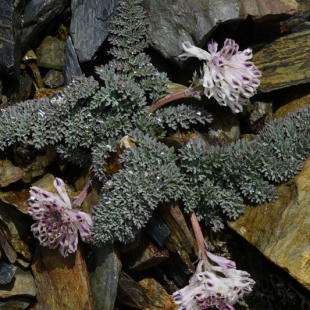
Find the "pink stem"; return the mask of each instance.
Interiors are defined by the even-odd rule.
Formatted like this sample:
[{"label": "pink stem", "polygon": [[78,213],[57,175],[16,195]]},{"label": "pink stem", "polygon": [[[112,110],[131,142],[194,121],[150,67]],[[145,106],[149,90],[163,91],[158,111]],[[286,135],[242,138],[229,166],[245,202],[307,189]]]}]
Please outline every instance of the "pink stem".
[{"label": "pink stem", "polygon": [[204,261],[205,265],[205,266],[209,266],[209,264],[207,256],[205,252],[205,241],[202,233],[201,228],[195,213],[193,210],[190,214],[190,219],[192,226],[198,246],[199,254],[202,260]]},{"label": "pink stem", "polygon": [[192,87],[191,87],[184,90],[171,94],[167,95],[163,98],[156,102],[149,108],[148,113],[149,114],[153,113],[154,112],[159,108],[170,102],[183,98],[186,98],[191,96],[191,92],[195,89]]},{"label": "pink stem", "polygon": [[83,202],[86,198],[88,194],[89,189],[91,185],[91,183],[90,178],[86,183],[86,184],[82,190],[79,195],[74,198],[74,204],[79,207],[81,206]]}]

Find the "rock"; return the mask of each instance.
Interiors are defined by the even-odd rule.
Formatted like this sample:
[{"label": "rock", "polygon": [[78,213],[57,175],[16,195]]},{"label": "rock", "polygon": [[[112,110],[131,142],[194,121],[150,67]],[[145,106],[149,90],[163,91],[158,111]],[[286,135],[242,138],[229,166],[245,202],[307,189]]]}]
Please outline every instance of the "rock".
[{"label": "rock", "polygon": [[195,272],[195,268],[191,261],[191,258],[195,258],[198,250],[197,247],[196,242],[193,236],[188,227],[183,214],[179,207],[176,203],[161,205],[158,209],[159,212],[170,229],[170,233],[165,243],[170,252],[178,253],[184,262],[189,268],[191,272]]},{"label": "rock", "polygon": [[309,60],[310,46],[310,26],[306,28],[276,39],[270,44],[264,46],[253,56],[253,60],[256,65],[262,72],[262,77],[260,78],[261,84],[258,91],[267,92],[291,86],[310,82],[310,64]]},{"label": "rock", "polygon": [[215,2],[211,0],[196,0],[192,1],[182,0],[144,0],[142,4],[147,12],[147,19],[149,23],[148,36],[151,46],[161,53],[166,58],[176,61],[176,57],[182,53],[181,43],[185,41],[195,42],[196,46],[203,46],[206,42],[212,31],[222,22],[227,22],[247,17],[245,15],[241,16],[239,5],[237,0],[219,0]]},{"label": "rock", "polygon": [[268,103],[260,101],[256,101],[252,104],[249,104],[248,108],[248,110],[250,105],[251,107],[251,111],[249,117],[249,123],[250,127],[255,134],[256,134],[263,129],[267,121],[267,120],[272,118],[273,107],[272,103]]},{"label": "rock", "polygon": [[35,63],[32,62],[26,65],[28,69],[31,73],[34,78],[34,81],[36,85],[36,87],[40,88],[44,88],[44,86],[43,79],[42,79],[40,71]]},{"label": "rock", "polygon": [[87,260],[89,272],[90,285],[93,297],[94,304],[94,308],[96,309],[113,310],[116,297],[117,293],[118,281],[122,265],[117,252],[115,246],[108,244],[104,246],[99,248],[94,249],[93,253]]},{"label": "rock", "polygon": [[149,220],[147,224],[144,228],[144,230],[158,245],[163,246],[170,232],[170,231],[168,227],[160,216],[155,212],[154,212],[152,216]]},{"label": "rock", "polygon": [[21,179],[23,174],[23,173],[22,169],[13,165],[11,161],[4,159],[0,159],[0,187],[5,187],[12,183],[13,183]]},{"label": "rock", "polygon": [[46,247],[37,246],[33,260],[32,267],[32,271],[34,275],[37,288],[37,299],[36,310],[49,310],[62,309],[75,309],[92,310],[94,309],[88,279],[88,275],[86,265],[81,250],[81,246],[79,243],[78,249],[75,253],[71,254],[66,258],[62,257],[59,251],[55,249],[53,250]]},{"label": "rock", "polygon": [[272,203],[265,203],[264,205],[253,207],[247,206],[245,214],[241,216],[234,222],[228,222],[229,226],[260,250],[268,259],[286,271],[308,290],[310,289],[309,249],[309,229],[310,221],[309,214],[310,168],[310,158],[304,163],[304,169],[293,179],[283,184],[276,187],[279,199]]},{"label": "rock", "polygon": [[0,288],[0,296],[1,298],[16,297],[19,295],[31,297],[35,297],[36,295],[37,290],[34,281],[34,279],[30,271],[25,271],[18,267],[17,266],[14,278],[14,280],[9,283],[5,285],[1,285]]},{"label": "rock", "polygon": [[36,295],[36,288],[34,279],[30,271],[25,271],[18,267],[17,266],[13,282],[5,285],[1,285],[0,288],[0,298],[3,298],[14,297],[18,295],[25,295],[31,297],[35,297]]},{"label": "rock", "polygon": [[3,310],[23,310],[27,309],[31,310],[28,307],[32,301],[32,298],[27,297],[23,296],[15,296],[13,300],[9,298],[0,300],[0,309]]},{"label": "rock", "polygon": [[281,100],[282,106],[278,109],[276,111],[273,116],[274,118],[285,117],[287,113],[292,112],[293,112],[298,109],[302,109],[307,107],[310,103],[310,98],[309,85],[300,85],[296,91],[297,92],[293,92],[289,95],[288,96],[284,94],[283,98],[281,98]]},{"label": "rock", "polygon": [[298,3],[294,0],[242,0],[241,5],[246,13],[252,17],[256,21],[263,22],[273,20],[282,20],[286,19],[290,16],[294,15],[298,10]]},{"label": "rock", "polygon": [[65,43],[61,41],[55,37],[49,36],[47,36],[42,42],[39,47],[38,47],[36,52],[37,58],[37,66],[39,66],[51,69],[62,70],[62,69],[65,64],[65,55],[64,51],[65,47]]},{"label": "rock", "polygon": [[280,28],[281,32],[285,32],[290,31],[295,28],[307,24],[309,20],[310,10],[310,1],[308,0],[297,0],[298,6],[298,11],[293,16],[288,19],[284,21],[280,22]]},{"label": "rock", "polygon": [[[16,268],[14,265],[5,263],[6,262],[0,262],[0,285],[5,285],[9,283],[10,283],[15,274]],[[1,286],[0,288],[1,290]]]},{"label": "rock", "polygon": [[64,78],[63,74],[59,71],[55,70],[51,70],[45,75],[44,79],[44,83],[47,87],[52,88],[57,88],[64,85]]},{"label": "rock", "polygon": [[147,308],[147,309],[152,310],[178,310],[178,306],[173,302],[172,297],[172,296],[168,294],[161,284],[160,284],[154,279],[150,278],[146,278],[140,281],[139,282],[139,283],[145,290],[148,297],[150,301],[150,303]]},{"label": "rock", "polygon": [[110,0],[103,1],[101,0],[86,0],[82,1],[76,0],[71,1],[72,18],[70,28],[70,32],[76,53],[81,64],[82,63],[94,59],[96,53],[103,43],[108,34],[108,29],[111,17],[113,16],[115,5],[118,1]]},{"label": "rock", "polygon": [[[7,90],[14,91],[17,87],[20,75],[20,68],[21,50],[20,39],[19,35],[21,28],[21,15],[24,8],[24,1],[2,0],[0,3],[0,61],[0,75],[1,79],[5,82]],[[15,87],[12,87],[13,84]]]},{"label": "rock", "polygon": [[209,105],[208,110],[213,115],[213,121],[207,126],[209,127],[208,136],[205,137],[205,139],[210,145],[217,146],[222,146],[234,142],[240,138],[240,125],[239,120],[237,114],[233,114],[228,107],[225,109],[217,104],[214,106]]},{"label": "rock", "polygon": [[30,96],[33,90],[33,80],[27,75],[25,76],[21,76],[20,79],[20,86],[18,91],[16,94],[16,102],[18,102],[23,101],[29,99]]},{"label": "rock", "polygon": [[139,309],[147,309],[147,307],[150,303],[150,302],[145,289],[137,282],[130,277],[130,276],[123,272],[122,271],[120,277],[119,281],[118,292],[117,297],[119,302],[124,305]]},{"label": "rock", "polygon": [[1,228],[0,231],[0,249],[1,253],[4,253],[6,257],[8,262],[12,264],[15,263],[17,256],[16,252],[14,250],[8,241],[5,235],[2,230]]},{"label": "rock", "polygon": [[29,62],[36,61],[37,59],[36,55],[32,49],[29,49],[25,54],[22,59],[23,62]]},{"label": "rock", "polygon": [[0,202],[0,226],[9,243],[12,247],[16,253],[18,253],[22,256],[28,261],[30,261],[32,256],[31,253],[32,239],[31,237],[32,235],[30,231],[31,219],[27,216],[18,211],[16,208],[1,201]]},{"label": "rock", "polygon": [[80,66],[76,52],[72,43],[71,37],[69,36],[68,36],[65,47],[65,65],[63,71],[65,82],[66,84],[70,84],[72,81],[72,77],[82,75],[82,71]]},{"label": "rock", "polygon": [[139,240],[139,247],[132,252],[125,254],[123,261],[126,268],[133,272],[144,270],[155,266],[159,264],[169,258],[169,254],[167,250],[157,248],[153,243],[149,241],[147,237],[142,234]]},{"label": "rock", "polygon": [[46,26],[49,26],[53,19],[59,15],[66,7],[68,3],[68,0],[29,0],[26,5],[23,17],[23,27],[21,36],[22,48],[25,52],[28,48],[28,45],[42,33],[46,30]]},{"label": "rock", "polygon": [[23,172],[22,181],[26,183],[31,183],[33,178],[43,175],[45,173],[45,169],[54,161],[57,156],[57,154],[53,146],[47,146],[39,151],[34,149],[35,148],[31,145],[21,143],[14,145],[14,159],[17,165],[22,168]]},{"label": "rock", "polygon": [[[162,274],[163,279],[168,279],[169,282],[174,284],[177,287],[183,287],[188,285],[188,281],[190,276],[192,276],[193,272],[195,271],[195,267],[189,259],[187,262],[181,257],[179,253],[174,253],[172,252],[169,259],[163,262],[157,266],[156,270]],[[196,256],[194,261],[197,260],[197,256]]]}]

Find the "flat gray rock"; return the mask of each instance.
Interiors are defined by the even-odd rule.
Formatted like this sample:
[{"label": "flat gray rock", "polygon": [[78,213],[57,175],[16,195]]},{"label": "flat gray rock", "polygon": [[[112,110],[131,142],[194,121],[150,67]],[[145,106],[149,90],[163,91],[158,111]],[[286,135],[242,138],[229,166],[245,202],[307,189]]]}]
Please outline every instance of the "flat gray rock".
[{"label": "flat gray rock", "polygon": [[93,59],[94,59],[96,53],[103,43],[108,35],[110,19],[113,15],[115,7],[118,1],[116,0],[87,0],[83,1],[77,0],[72,0],[71,2],[72,18],[70,28],[70,33],[80,64]]},{"label": "flat gray rock", "polygon": [[23,28],[21,38],[22,45],[22,49],[25,51],[28,45],[40,34],[46,30],[46,26],[56,17],[65,9],[68,3],[68,0],[29,0],[26,6],[23,17]]},{"label": "flat gray rock", "polygon": [[195,0],[191,1],[185,0],[144,0],[142,4],[147,12],[147,19],[149,23],[149,31],[148,36],[151,46],[160,52],[165,57],[175,61],[177,56],[182,53],[181,43],[188,40],[198,46],[204,45],[212,32],[220,23],[231,21],[246,17],[245,13],[241,12],[237,0]]}]

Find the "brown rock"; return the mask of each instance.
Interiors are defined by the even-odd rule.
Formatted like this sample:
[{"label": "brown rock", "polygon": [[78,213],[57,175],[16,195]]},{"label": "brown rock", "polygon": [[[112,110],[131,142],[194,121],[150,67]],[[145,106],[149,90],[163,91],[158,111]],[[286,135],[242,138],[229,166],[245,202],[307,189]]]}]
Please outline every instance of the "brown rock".
[{"label": "brown rock", "polygon": [[10,245],[11,245],[15,252],[21,254],[27,261],[31,261],[31,246],[33,241],[31,232],[30,231],[30,226],[31,222],[29,217],[22,213],[12,206],[4,203],[0,200],[0,226]]},{"label": "brown rock", "polygon": [[16,190],[8,191],[0,191],[0,198],[3,202],[14,206],[20,211],[25,214],[29,213],[28,212],[28,208],[29,204],[28,203],[28,199],[30,198],[29,189],[21,189],[21,190],[14,191]]},{"label": "brown rock", "polygon": [[184,215],[177,204],[168,204],[164,205],[160,205],[158,209],[159,213],[162,217],[170,229],[170,233],[167,239],[166,244],[167,248],[171,251],[180,253],[185,252],[191,255],[195,255],[196,251],[196,244],[195,240],[188,227],[185,221]]},{"label": "brown rock", "polygon": [[122,272],[120,276],[117,296],[120,303],[121,303],[128,306],[139,309],[146,309],[150,302],[145,289],[137,282],[130,277],[130,276],[123,272]]},{"label": "brown rock", "polygon": [[286,19],[289,15],[290,16],[294,14],[298,11],[298,3],[294,0],[241,0],[241,4],[243,8],[248,15],[252,16],[254,20],[259,21],[263,21],[275,19],[280,20]]},{"label": "brown rock", "polygon": [[123,258],[124,263],[132,272],[139,271],[153,267],[157,265],[165,260],[169,258],[169,254],[167,250],[163,250],[159,249],[145,236],[141,234],[140,242],[140,246],[133,252],[125,254]]},{"label": "brown rock", "polygon": [[7,240],[7,239],[5,235],[1,229],[0,230],[0,247],[1,253],[3,252],[6,256],[7,259],[9,263],[13,264],[16,260],[17,256],[16,252],[14,250]]},{"label": "brown rock", "polygon": [[273,118],[285,117],[287,113],[297,111],[295,110],[306,108],[310,103],[310,99],[309,86],[307,85],[302,85],[305,87],[298,87],[298,90],[294,92],[292,96],[287,96],[281,100],[281,101],[283,105],[274,113]]},{"label": "brown rock", "polygon": [[270,44],[266,45],[253,55],[253,61],[262,72],[262,77],[260,78],[261,84],[259,88],[260,92],[269,92],[274,90],[296,85],[310,82],[310,28],[309,28],[278,38]]},{"label": "brown rock", "polygon": [[264,205],[255,207],[246,207],[246,212],[234,222],[229,222],[228,225],[255,246],[271,261],[285,270],[301,284],[309,290],[310,289],[309,246],[309,233],[310,221],[309,212],[310,198],[309,194],[310,190],[310,158],[305,162],[303,171],[293,179],[277,187],[279,198],[275,203],[265,203]]},{"label": "brown rock", "polygon": [[154,279],[150,278],[146,278],[138,282],[145,290],[148,297],[150,301],[150,303],[147,308],[144,309],[146,310],[177,310],[178,306],[173,302],[172,297],[172,296],[168,294],[161,284],[160,284]]},{"label": "brown rock", "polygon": [[38,290],[37,293],[37,301],[36,310],[57,310],[61,309],[65,310],[78,309],[89,310],[94,309],[88,279],[87,269],[81,252],[81,246],[78,244],[78,251],[70,255],[66,258],[63,258],[58,250],[52,250],[46,247],[37,246],[32,265],[32,271],[35,277],[35,282]]},{"label": "brown rock", "polygon": [[20,168],[13,165],[11,161],[7,160],[4,160],[0,159],[0,185],[1,187],[5,187],[12,183],[13,183],[21,179],[23,174],[23,172]]},{"label": "brown rock", "polygon": [[37,65],[40,66],[52,69],[61,70],[65,64],[65,52],[64,54],[65,43],[61,41],[55,37],[49,36],[47,36],[42,42],[40,46],[38,48],[36,52],[37,56]]},{"label": "brown rock", "polygon": [[286,32],[291,30],[299,26],[305,25],[309,21],[310,11],[310,1],[308,0],[297,0],[298,4],[298,12],[295,14],[290,18],[284,21],[280,22],[280,29],[282,32]]},{"label": "brown rock", "polygon": [[13,297],[17,295],[27,295],[33,297],[37,296],[36,295],[36,288],[35,284],[34,279],[30,271],[25,271],[18,267],[17,267],[14,278],[11,282],[5,285],[0,286],[0,297],[3,298]]}]

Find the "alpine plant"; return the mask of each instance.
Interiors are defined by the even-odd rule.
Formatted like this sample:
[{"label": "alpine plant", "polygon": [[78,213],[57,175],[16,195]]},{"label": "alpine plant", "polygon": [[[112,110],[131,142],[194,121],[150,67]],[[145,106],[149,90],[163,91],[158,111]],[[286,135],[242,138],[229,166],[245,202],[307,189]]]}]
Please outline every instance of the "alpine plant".
[{"label": "alpine plant", "polygon": [[30,195],[28,212],[36,222],[31,226],[31,230],[42,246],[47,246],[51,249],[59,248],[60,253],[64,257],[68,256],[68,254],[73,253],[77,250],[78,238],[78,232],[83,242],[89,242],[91,236],[92,220],[89,214],[86,213],[79,210],[83,197],[85,198],[85,191],[83,190],[73,204],[71,201],[67,193],[63,180],[59,178],[55,178],[53,184],[59,194],[51,193],[41,188],[34,186],[30,188]]},{"label": "alpine plant", "polygon": [[[173,295],[173,300],[178,306],[180,310],[196,310],[205,309],[234,310],[233,305],[241,302],[244,295],[248,294],[252,291],[255,281],[251,279],[249,274],[245,271],[236,269],[236,263],[225,258],[217,256],[205,250],[205,254],[207,255],[207,259],[200,258],[196,271],[189,281],[189,285],[177,291]],[[208,262],[212,260],[212,264]]]},{"label": "alpine plant", "polygon": [[190,57],[196,57],[201,60],[205,60],[203,71],[202,83],[204,90],[204,94],[209,98],[214,97],[220,105],[229,106],[234,113],[238,113],[242,111],[242,105],[247,104],[250,97],[256,94],[257,89],[260,84],[259,78],[262,74],[250,59],[253,57],[252,51],[249,47],[243,51],[239,51],[239,46],[233,39],[226,39],[221,50],[218,51],[218,45],[215,41],[208,44],[208,51],[199,48],[186,41],[181,45],[185,52],[178,57],[183,61]]}]

